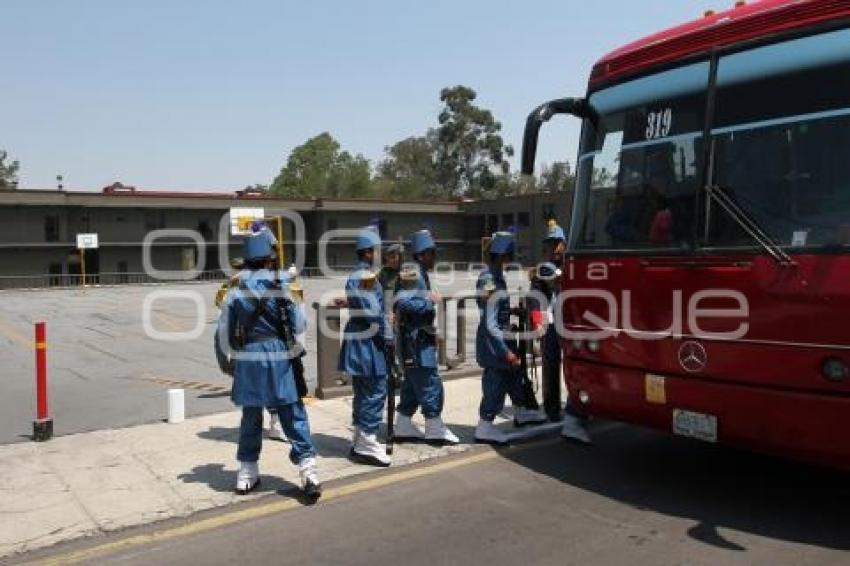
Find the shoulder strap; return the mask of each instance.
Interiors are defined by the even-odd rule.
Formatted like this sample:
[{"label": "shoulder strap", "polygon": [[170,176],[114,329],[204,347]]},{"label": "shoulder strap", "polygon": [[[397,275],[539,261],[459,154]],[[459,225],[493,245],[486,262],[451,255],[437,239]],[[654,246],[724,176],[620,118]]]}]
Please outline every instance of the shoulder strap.
[{"label": "shoulder strap", "polygon": [[239,289],[245,292],[249,293],[254,296],[256,303],[254,311],[251,315],[245,328],[245,333],[246,339],[254,329],[265,312],[267,307],[268,298],[263,295],[259,297],[257,296],[240,281]]}]

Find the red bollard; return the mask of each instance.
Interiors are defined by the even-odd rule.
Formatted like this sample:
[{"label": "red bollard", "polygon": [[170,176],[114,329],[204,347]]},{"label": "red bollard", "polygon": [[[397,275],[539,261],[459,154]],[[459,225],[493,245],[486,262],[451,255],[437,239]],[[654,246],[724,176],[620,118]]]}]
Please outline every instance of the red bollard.
[{"label": "red bollard", "polygon": [[36,419],[33,423],[33,440],[39,442],[49,440],[53,435],[53,421],[48,416],[47,368],[46,345],[46,322],[36,322],[35,327],[35,350],[36,372]]}]

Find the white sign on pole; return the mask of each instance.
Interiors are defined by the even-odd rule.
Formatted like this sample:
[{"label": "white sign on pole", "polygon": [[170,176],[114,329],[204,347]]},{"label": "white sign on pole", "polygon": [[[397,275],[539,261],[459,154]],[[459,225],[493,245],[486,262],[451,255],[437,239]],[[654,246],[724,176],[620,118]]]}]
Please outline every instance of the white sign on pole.
[{"label": "white sign on pole", "polygon": [[82,233],[76,235],[77,249],[96,249],[99,247],[98,234],[96,233]]},{"label": "white sign on pole", "polygon": [[231,235],[236,236],[245,236],[251,234],[251,224],[256,220],[262,220],[265,216],[264,208],[243,208],[235,207],[230,209],[230,215]]}]

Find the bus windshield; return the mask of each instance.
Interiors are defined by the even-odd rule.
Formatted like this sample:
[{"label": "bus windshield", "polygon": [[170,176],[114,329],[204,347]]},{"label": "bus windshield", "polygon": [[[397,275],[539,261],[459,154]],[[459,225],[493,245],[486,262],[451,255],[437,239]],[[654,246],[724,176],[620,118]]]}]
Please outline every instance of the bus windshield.
[{"label": "bus windshield", "polygon": [[580,155],[572,245],[574,250],[643,250],[660,253],[694,249],[755,249],[757,245],[736,220],[715,204],[702,189],[706,184],[719,185],[772,240],[785,248],[847,250],[850,244],[850,53],[843,46],[850,44],[850,30],[839,30],[719,57],[717,68],[714,122],[711,129],[711,169],[706,176],[704,134],[709,72],[707,61],[624,83],[593,93],[588,100],[600,119],[585,123]]},{"label": "bus windshield", "polygon": [[578,169],[577,194],[573,249],[583,250],[626,249],[689,249],[693,236],[693,223],[696,211],[695,200],[702,173],[704,114],[710,64],[704,62],[615,86],[592,94],[587,101],[597,117],[585,120]]}]

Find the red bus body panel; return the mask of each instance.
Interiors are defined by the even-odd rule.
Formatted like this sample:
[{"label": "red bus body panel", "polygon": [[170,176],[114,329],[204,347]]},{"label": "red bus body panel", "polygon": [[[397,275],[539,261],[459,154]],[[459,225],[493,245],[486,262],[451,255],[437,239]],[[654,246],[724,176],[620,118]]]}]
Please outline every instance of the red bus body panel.
[{"label": "red bus body panel", "polygon": [[[850,255],[801,255],[794,256],[795,266],[783,266],[766,256],[671,258],[651,257],[571,258],[562,280],[563,291],[595,289],[608,292],[617,305],[614,314],[604,298],[570,296],[563,305],[565,328],[576,332],[604,328],[612,334],[599,340],[600,349],[592,353],[585,340],[564,339],[566,385],[571,394],[588,393],[587,412],[597,416],[641,424],[671,431],[673,409],[684,409],[718,417],[718,441],[798,459],[850,469],[850,379],[835,383],[823,377],[821,367],[825,358],[837,357],[850,365]],[[688,315],[699,309],[730,309],[738,306],[739,299],[710,298],[688,305],[696,294],[708,289],[739,293],[749,314],[724,319],[696,316],[697,329],[691,327]],[[705,366],[697,372],[688,371],[680,359],[680,349],[686,341],[695,341],[705,349]],[[646,394],[646,374],[665,377],[666,402],[652,401]],[[741,324],[748,324],[743,339],[704,338],[706,332],[719,333],[737,330]],[[681,328],[672,327],[677,303],[681,305]],[[608,322],[602,326],[588,322],[588,313]]]},{"label": "red bus body panel", "polygon": [[850,2],[846,0],[762,0],[696,20],[641,39],[614,51],[604,57],[594,66],[590,81],[591,89],[610,81],[623,79],[629,75],[638,74],[651,68],[721,48],[760,38],[835,21],[850,18]]}]

